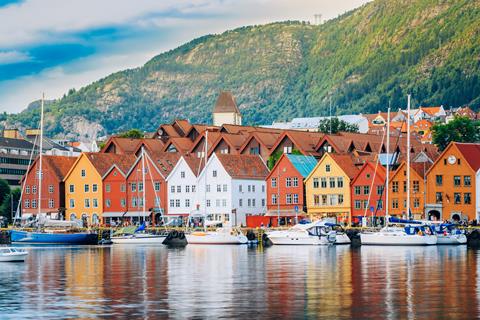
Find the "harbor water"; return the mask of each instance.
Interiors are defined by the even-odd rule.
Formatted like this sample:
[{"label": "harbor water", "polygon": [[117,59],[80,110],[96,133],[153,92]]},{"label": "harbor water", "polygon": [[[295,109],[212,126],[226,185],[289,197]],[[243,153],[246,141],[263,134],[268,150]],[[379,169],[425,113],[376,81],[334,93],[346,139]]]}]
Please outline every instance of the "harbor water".
[{"label": "harbor water", "polygon": [[211,319],[224,318],[247,319],[271,318],[344,319],[472,319],[480,316],[480,252],[463,246],[394,247],[306,246],[275,246],[263,249],[244,246],[188,246],[184,248],[169,248],[162,246],[139,246],[116,245],[109,247],[92,246],[78,247],[25,247],[30,253],[25,263],[0,263],[0,319],[79,318]]}]

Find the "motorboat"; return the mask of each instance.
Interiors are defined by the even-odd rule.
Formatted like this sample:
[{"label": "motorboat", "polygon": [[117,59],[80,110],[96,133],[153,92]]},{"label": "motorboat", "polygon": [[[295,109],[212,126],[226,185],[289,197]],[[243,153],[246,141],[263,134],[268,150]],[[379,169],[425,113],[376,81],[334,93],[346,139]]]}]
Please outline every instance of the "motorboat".
[{"label": "motorboat", "polygon": [[428,226],[419,221],[402,220],[398,219],[390,218],[390,225],[388,225],[377,232],[366,232],[360,234],[361,244],[364,245],[388,245],[393,246],[397,245],[399,246],[422,245],[433,245],[437,244],[437,235],[436,237]]},{"label": "motorboat", "polygon": [[446,223],[429,221],[425,223],[430,226],[432,232],[437,236],[437,245],[458,245],[467,243],[467,238],[464,231],[459,229],[457,225],[450,223]]},{"label": "motorboat", "polygon": [[66,245],[82,245],[97,244],[98,240],[98,233],[82,232],[70,232],[67,230],[49,230],[31,231],[14,229],[10,231],[11,242],[15,244],[43,244]]},{"label": "motorboat", "polygon": [[319,220],[313,223],[301,224],[296,225],[287,230],[281,230],[268,232],[267,235],[274,245],[316,245],[339,244],[350,244],[350,238],[341,230],[337,224]]},{"label": "motorboat", "polygon": [[218,228],[214,231],[195,231],[185,235],[187,240],[187,244],[247,244],[248,240],[241,230],[237,228],[227,227],[221,227],[223,228]]},{"label": "motorboat", "polygon": [[120,229],[111,236],[111,240],[113,244],[163,244],[168,235],[164,234],[152,234],[145,232],[145,227],[146,226],[142,225],[138,227],[134,226],[128,227],[124,227]]},{"label": "motorboat", "polygon": [[0,247],[0,262],[24,262],[28,254],[29,253],[23,250],[11,247]]}]

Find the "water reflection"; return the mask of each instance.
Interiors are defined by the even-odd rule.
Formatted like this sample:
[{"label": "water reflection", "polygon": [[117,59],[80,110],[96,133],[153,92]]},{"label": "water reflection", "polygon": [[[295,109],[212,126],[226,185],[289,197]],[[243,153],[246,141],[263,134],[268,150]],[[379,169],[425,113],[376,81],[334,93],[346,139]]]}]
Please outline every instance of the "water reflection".
[{"label": "water reflection", "polygon": [[180,249],[171,249],[155,246],[115,246],[110,248],[106,247],[28,248],[30,254],[25,264],[0,263],[0,310],[4,318],[59,318],[116,317],[125,316],[141,318],[264,318],[351,318],[362,319],[383,318],[392,319],[415,318],[475,318],[479,313],[479,256],[477,251],[461,247],[362,247],[354,250],[348,246],[329,246],[311,247],[275,246],[262,251],[244,246],[190,246]]}]

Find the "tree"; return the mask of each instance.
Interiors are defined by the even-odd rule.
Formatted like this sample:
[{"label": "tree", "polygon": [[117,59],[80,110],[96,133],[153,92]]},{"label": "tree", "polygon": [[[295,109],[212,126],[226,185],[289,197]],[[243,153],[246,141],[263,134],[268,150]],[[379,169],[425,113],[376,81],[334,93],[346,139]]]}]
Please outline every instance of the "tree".
[{"label": "tree", "polygon": [[320,121],[319,127],[319,131],[323,133],[329,133],[334,134],[340,132],[359,132],[359,127],[355,124],[351,124],[345,121],[341,120],[337,117],[332,117],[334,118],[327,118]]},{"label": "tree", "polygon": [[[9,220],[12,215],[12,211],[14,216],[15,212],[16,208],[17,210],[18,201],[20,200],[21,192],[20,188],[14,188],[16,189],[12,189],[10,193],[6,194],[0,206],[0,215],[1,215],[8,218]],[[12,204],[13,206],[13,211],[12,208]]]},{"label": "tree", "polygon": [[124,132],[118,135],[118,136],[122,138],[126,138],[139,139],[144,137],[144,136],[143,132],[138,129],[131,129],[131,130]]},{"label": "tree", "polygon": [[455,117],[453,120],[445,124],[441,124],[439,123],[432,126],[432,140],[435,145],[442,151],[447,147],[450,142],[463,142],[476,143],[480,142],[480,120],[473,120],[467,117]]}]

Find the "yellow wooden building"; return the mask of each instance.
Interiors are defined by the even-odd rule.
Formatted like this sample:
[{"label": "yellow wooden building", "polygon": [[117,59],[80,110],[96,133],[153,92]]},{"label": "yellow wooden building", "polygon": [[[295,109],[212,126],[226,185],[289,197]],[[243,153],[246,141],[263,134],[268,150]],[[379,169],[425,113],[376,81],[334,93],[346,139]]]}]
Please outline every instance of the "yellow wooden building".
[{"label": "yellow wooden building", "polygon": [[315,219],[327,217],[335,217],[339,222],[351,224],[351,206],[350,183],[359,170],[356,166],[352,156],[344,154],[336,154],[326,153],[320,160],[305,181],[307,212],[311,219]]}]

